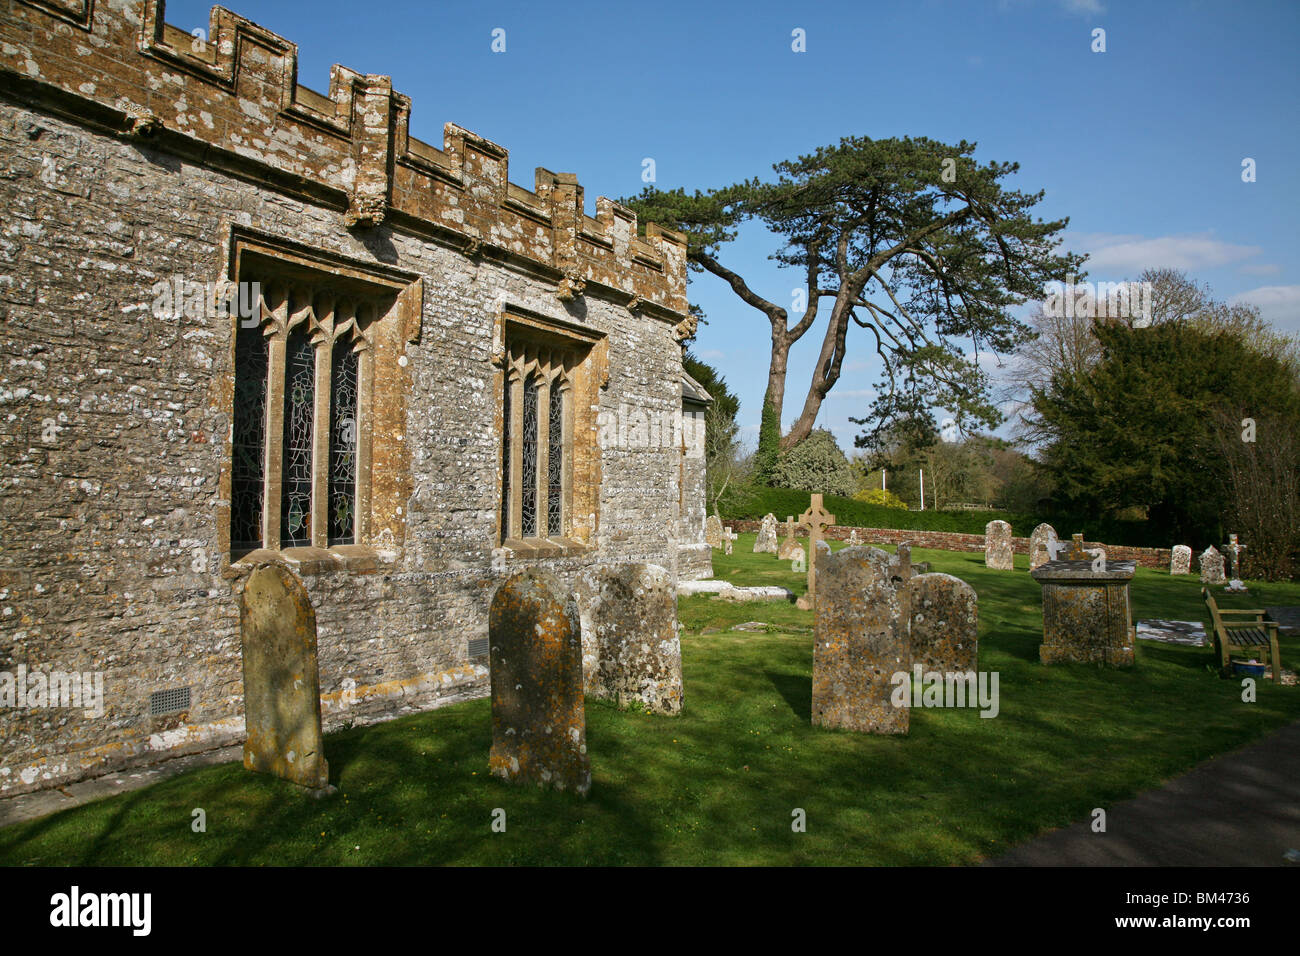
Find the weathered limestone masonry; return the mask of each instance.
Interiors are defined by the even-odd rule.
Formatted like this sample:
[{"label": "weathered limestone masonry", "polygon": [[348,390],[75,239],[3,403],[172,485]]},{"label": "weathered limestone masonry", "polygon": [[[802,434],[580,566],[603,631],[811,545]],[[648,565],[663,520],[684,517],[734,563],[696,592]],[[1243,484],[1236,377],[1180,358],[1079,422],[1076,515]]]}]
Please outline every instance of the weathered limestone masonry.
[{"label": "weathered limestone masonry", "polygon": [[[410,135],[411,102],[384,77],[333,67],[327,96],[297,84],[297,46],[226,9],[213,9],[207,44],[164,22],[160,0],[4,0],[0,5],[0,412],[0,666],[104,672],[105,716],[17,708],[0,712],[0,792],[13,793],[241,741],[244,733],[238,593],[254,561],[283,561],[303,580],[316,610],[324,727],[369,722],[487,693],[487,608],[496,585],[525,566],[544,566],[566,584],[592,564],[653,562],[677,576],[682,545],[703,545],[702,477],[685,478],[681,341],[689,336],[684,239],[649,223],[641,239],[633,212],[601,197],[591,219],[575,176],[537,170],[532,191],[509,182],[506,149],[449,123],[440,148]],[[542,524],[530,527],[520,485],[502,481],[519,421],[545,435],[547,415],[529,417],[509,389],[553,401],[552,474],[537,468]],[[260,282],[249,320],[216,311],[204,285]],[[331,451],[350,442],[354,469],[337,501]],[[312,385],[316,411],[284,384],[291,359]],[[256,424],[256,452],[237,458],[231,444],[240,421]],[[186,308],[158,309],[156,283],[183,288]],[[308,414],[307,440],[289,430],[290,399]],[[634,441],[617,425],[632,414],[652,422]],[[336,432],[332,415],[353,400],[356,413]],[[266,407],[252,418],[249,385]]]}]

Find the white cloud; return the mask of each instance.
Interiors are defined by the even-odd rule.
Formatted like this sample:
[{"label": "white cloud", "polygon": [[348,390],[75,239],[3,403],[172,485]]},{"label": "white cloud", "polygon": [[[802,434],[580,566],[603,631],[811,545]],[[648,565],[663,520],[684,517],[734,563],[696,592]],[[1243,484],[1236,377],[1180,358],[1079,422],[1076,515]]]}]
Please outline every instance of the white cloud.
[{"label": "white cloud", "polygon": [[1106,7],[1097,0],[1061,0],[1061,5],[1068,13],[1089,14],[1102,14],[1106,12]]},{"label": "white cloud", "polygon": [[1086,233],[1072,234],[1067,241],[1071,248],[1090,253],[1086,267],[1092,279],[1099,279],[1103,272],[1119,276],[1133,276],[1147,268],[1169,268],[1194,271],[1226,265],[1260,254],[1260,247],[1235,244],[1215,239],[1209,232],[1201,234],[1155,237],[1102,233]]},{"label": "white cloud", "polygon": [[1277,274],[1281,271],[1281,267],[1276,264],[1249,264],[1240,266],[1238,271],[1244,274],[1255,275],[1273,275]]},{"label": "white cloud", "polygon": [[1279,328],[1292,332],[1300,332],[1300,285],[1279,285],[1277,286],[1264,286],[1231,296],[1228,300],[1230,304],[1245,303],[1254,305],[1260,308],[1262,318]]}]

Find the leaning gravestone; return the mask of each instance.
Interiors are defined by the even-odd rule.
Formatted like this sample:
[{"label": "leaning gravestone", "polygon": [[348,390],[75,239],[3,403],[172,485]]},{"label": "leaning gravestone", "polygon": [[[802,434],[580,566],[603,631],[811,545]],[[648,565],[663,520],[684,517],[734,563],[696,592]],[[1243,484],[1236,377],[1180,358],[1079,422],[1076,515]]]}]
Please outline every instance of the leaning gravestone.
[{"label": "leaning gravestone", "polygon": [[1171,554],[1170,575],[1186,575],[1190,573],[1191,556],[1192,554],[1190,547],[1183,545],[1176,545],[1172,550]]},{"label": "leaning gravestone", "polygon": [[910,643],[913,665],[920,664],[924,670],[948,673],[978,671],[978,616],[976,591],[968,584],[955,576],[939,573],[916,575],[910,579]]},{"label": "leaning gravestone", "polygon": [[530,569],[512,575],[494,594],[489,614],[492,739],[489,764],[490,773],[512,782],[527,782],[586,795],[590,787],[590,765],[586,747],[581,628],[576,602],[565,592],[556,576],[546,570]]},{"label": "leaning gravestone", "polygon": [[707,517],[705,524],[705,541],[711,548],[718,549],[722,549],[722,526],[720,520],[717,515],[711,515]]},{"label": "leaning gravestone", "polygon": [[987,568],[1002,570],[1011,570],[1014,566],[1014,553],[1012,541],[1012,528],[1007,522],[1000,520],[993,520],[986,525],[985,536],[985,560]]},{"label": "leaning gravestone", "polygon": [[766,553],[779,554],[779,544],[777,534],[777,518],[770,512],[762,518],[760,530],[753,548],[753,553]]},{"label": "leaning gravestone", "polygon": [[861,547],[843,550],[819,559],[812,689],[812,724],[819,726],[874,733],[907,733],[909,722],[909,708],[892,705],[893,674],[911,670],[907,615],[900,607],[899,590],[891,579],[890,555],[880,549]]},{"label": "leaning gravestone", "polygon": [[278,564],[263,564],[253,570],[243,590],[240,605],[246,732],[243,761],[248,770],[273,774],[309,789],[320,790],[328,787],[328,766],[323,751],[315,611],[304,586],[287,568]]},{"label": "leaning gravestone", "polygon": [[1200,556],[1201,583],[1209,585],[1222,585],[1226,583],[1223,554],[1211,544]]},{"label": "leaning gravestone", "polygon": [[624,709],[637,704],[654,713],[673,715],[681,712],[683,691],[676,597],[669,573],[662,567],[642,563],[592,567],[578,576],[575,592],[581,623],[585,692],[595,697],[611,700]]},{"label": "leaning gravestone", "polygon": [[1031,533],[1029,541],[1030,560],[1029,565],[1031,571],[1052,559],[1048,551],[1048,542],[1056,539],[1055,529],[1048,523],[1040,523]]}]

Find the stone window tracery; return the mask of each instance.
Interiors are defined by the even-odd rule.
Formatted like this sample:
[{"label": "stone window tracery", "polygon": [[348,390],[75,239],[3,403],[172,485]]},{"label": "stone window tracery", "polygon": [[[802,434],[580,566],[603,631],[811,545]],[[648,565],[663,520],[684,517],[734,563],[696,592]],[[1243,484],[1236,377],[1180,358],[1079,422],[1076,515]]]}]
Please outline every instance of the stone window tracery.
[{"label": "stone window tracery", "polygon": [[242,320],[236,330],[234,398],[232,437],[230,536],[232,557],[260,548],[328,547],[358,543],[363,538],[368,490],[361,479],[361,462],[368,455],[371,426],[367,399],[372,385],[372,328],[392,303],[392,297],[352,287],[336,288],[325,275],[313,283],[311,276],[280,277],[248,273],[240,280],[259,284],[261,321]]}]

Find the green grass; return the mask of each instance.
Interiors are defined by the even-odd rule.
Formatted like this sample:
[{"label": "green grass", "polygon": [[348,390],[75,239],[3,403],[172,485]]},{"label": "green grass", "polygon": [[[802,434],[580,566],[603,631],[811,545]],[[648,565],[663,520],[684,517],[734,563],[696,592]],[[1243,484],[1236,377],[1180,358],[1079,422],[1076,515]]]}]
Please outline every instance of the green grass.
[{"label": "green grass", "polygon": [[[981,555],[917,550],[913,558],[970,581],[980,595],[980,667],[1000,672],[1001,715],[983,720],[975,710],[913,710],[909,736],[886,738],[810,727],[812,614],[785,604],[729,604],[701,596],[681,601],[686,712],[678,719],[629,714],[592,700],[586,713],[594,783],[588,800],[505,784],[487,775],[490,705],[480,700],[327,736],[326,749],[338,795],[318,802],[278,780],[245,772],[237,763],[195,770],[143,789],[0,830],[0,862],[8,864],[308,865],[379,864],[968,864],[1053,827],[1065,825],[1300,717],[1300,689],[1260,682],[1257,703],[1241,703],[1240,684],[1213,675],[1209,651],[1139,642],[1137,667],[1126,672],[1081,665],[1043,667],[1036,661],[1041,626],[1039,590],[1017,555],[1017,573],[987,571]],[[1201,618],[1198,581],[1140,568],[1131,590],[1135,617]],[[801,578],[770,554],[754,555],[752,534],[741,536],[731,557],[715,552],[716,574],[738,584],[780,583],[802,593]],[[1253,584],[1250,597],[1224,599],[1224,605],[1300,604],[1300,584]],[[770,622],[769,633],[713,632],[750,619]],[[807,833],[791,832],[792,809],[807,811]],[[192,809],[207,813],[207,833],[191,832]],[[492,810],[506,810],[506,833],[491,832]],[[1282,655],[1294,668],[1300,646],[1287,639]]]}]

